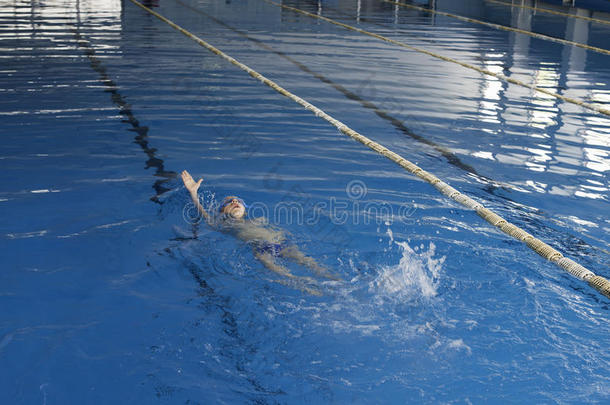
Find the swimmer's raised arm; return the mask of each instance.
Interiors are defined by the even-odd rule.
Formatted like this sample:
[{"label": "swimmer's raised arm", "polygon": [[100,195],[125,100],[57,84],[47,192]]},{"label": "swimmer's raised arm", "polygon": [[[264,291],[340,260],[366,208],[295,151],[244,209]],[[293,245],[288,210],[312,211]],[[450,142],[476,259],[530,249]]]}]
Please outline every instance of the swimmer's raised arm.
[{"label": "swimmer's raised arm", "polygon": [[205,210],[201,204],[198,197],[198,189],[203,179],[199,179],[196,183],[192,177],[187,170],[182,170],[181,177],[186,188],[189,192],[191,196],[193,202],[197,208],[198,212],[203,216],[208,223],[210,222],[211,218],[209,214]]}]

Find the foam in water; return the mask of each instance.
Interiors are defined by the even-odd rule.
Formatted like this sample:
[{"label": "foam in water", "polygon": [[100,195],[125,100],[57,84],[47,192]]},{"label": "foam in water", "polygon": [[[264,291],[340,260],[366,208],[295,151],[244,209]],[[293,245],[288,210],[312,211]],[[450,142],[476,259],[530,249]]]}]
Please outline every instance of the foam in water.
[{"label": "foam in water", "polygon": [[399,263],[395,265],[382,267],[379,274],[372,283],[370,287],[382,295],[391,295],[397,298],[413,298],[422,297],[427,298],[434,297],[437,293],[439,278],[445,258],[444,256],[435,260],[435,245],[430,243],[428,250],[421,249],[413,250],[407,242],[394,241],[394,243],[401,248],[402,254]]}]

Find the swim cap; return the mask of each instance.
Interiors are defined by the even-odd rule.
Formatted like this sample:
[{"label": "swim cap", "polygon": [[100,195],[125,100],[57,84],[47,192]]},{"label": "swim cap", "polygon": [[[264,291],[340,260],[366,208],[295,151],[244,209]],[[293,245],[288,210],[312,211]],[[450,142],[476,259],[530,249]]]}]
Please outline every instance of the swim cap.
[{"label": "swim cap", "polygon": [[224,198],[222,203],[219,207],[218,212],[222,212],[225,207],[230,204],[233,199],[235,199],[239,201],[246,209],[248,208],[244,201],[240,198],[236,196],[228,196]]}]

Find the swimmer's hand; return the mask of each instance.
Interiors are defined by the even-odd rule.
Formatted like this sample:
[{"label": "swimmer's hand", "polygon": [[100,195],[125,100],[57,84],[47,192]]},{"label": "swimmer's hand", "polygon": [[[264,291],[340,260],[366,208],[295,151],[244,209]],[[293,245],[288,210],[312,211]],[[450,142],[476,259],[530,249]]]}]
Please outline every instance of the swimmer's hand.
[{"label": "swimmer's hand", "polygon": [[197,192],[199,187],[203,180],[204,179],[199,179],[196,183],[192,177],[187,170],[182,170],[181,177],[186,188],[190,193],[193,203],[197,208],[198,212],[205,218],[208,223],[210,223],[211,219],[210,215],[207,213],[199,201]]},{"label": "swimmer's hand", "polygon": [[181,172],[181,177],[185,186],[190,193],[192,195],[196,195],[199,187],[203,179],[199,179],[196,183],[190,174],[187,170],[183,170],[182,174]]}]

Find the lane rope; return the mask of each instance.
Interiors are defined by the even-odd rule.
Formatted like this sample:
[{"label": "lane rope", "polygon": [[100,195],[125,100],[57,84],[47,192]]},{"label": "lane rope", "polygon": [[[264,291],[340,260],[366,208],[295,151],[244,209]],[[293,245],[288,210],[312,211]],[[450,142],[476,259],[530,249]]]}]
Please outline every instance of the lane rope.
[{"label": "lane rope", "polygon": [[593,272],[569,258],[565,257],[558,251],[515,225],[510,223],[495,213],[425,170],[378,143],[357,132],[312,104],[290,92],[264,76],[163,16],[143,5],[136,0],[129,0],[134,4],[151,14],[213,53],[241,69],[253,77],[282,95],[290,99],[334,126],[341,132],[394,162],[412,174],[429,183],[441,193],[462,205],[473,210],[482,218],[505,233],[522,242],[541,256],[554,263],[574,276],[587,282],[592,287],[610,299],[610,281],[593,273]]},{"label": "lane rope", "polygon": [[383,2],[430,13],[441,15],[456,19],[470,23],[477,24],[504,31],[514,32],[534,37],[540,39],[577,47],[607,55],[610,55],[610,50],[605,49],[576,42],[521,29],[502,25],[488,22],[447,12],[432,9],[413,5],[393,0],[380,0]]},{"label": "lane rope", "polygon": [[451,164],[475,176],[479,179],[487,182],[495,187],[510,188],[510,186],[501,182],[481,174],[473,167],[465,163],[451,150],[428,139],[422,135],[417,134],[406,125],[403,120],[398,119],[372,102],[363,98],[325,76],[312,70],[307,66],[281,51],[275,49],[262,41],[250,36],[247,32],[242,31],[218,19],[198,8],[192,6],[180,0],[174,0],[179,4],[203,16],[253,42],[262,48],[277,55],[293,64],[302,71],[309,74],[343,94],[347,98],[360,103],[363,107],[373,111],[379,117],[390,123],[399,131],[413,139],[432,148],[439,153]]},{"label": "lane rope", "polygon": [[[304,72],[309,74],[343,94],[347,98],[358,102],[365,108],[372,110],[377,116],[393,125],[399,131],[417,141],[431,147],[442,155],[448,163],[457,167],[473,175],[478,179],[488,183],[493,187],[511,189],[512,186],[481,174],[473,167],[461,161],[459,157],[449,149],[413,132],[410,128],[405,125],[403,120],[398,119],[376,105],[372,102],[361,97],[339,84],[334,82],[327,77],[310,69],[310,68],[283,52],[275,49],[262,41],[251,36],[246,32],[238,29],[213,16],[202,10],[180,0],[173,0],[177,3],[197,13],[234,32],[248,40],[253,42],[262,48],[279,56],[292,63]],[[602,251],[606,254],[610,255],[610,251],[601,247],[588,244],[588,247]],[[566,224],[556,219],[551,218],[551,220],[564,228]],[[590,235],[586,235],[590,238],[604,244],[606,242]],[[324,7],[328,10],[328,6]]]},{"label": "lane rope", "polygon": [[502,5],[509,7],[515,7],[533,10],[536,12],[540,12],[557,15],[570,18],[580,19],[588,21],[602,24],[606,24],[610,25],[610,21],[596,18],[583,16],[575,14],[566,13],[559,11],[546,8],[527,6],[527,5],[512,3],[508,3],[504,1],[496,0],[484,0],[487,2],[494,3]]},{"label": "lane rope", "polygon": [[285,9],[330,23],[352,31],[360,33],[416,52],[422,53],[441,60],[457,64],[468,69],[474,70],[485,75],[491,76],[503,81],[521,86],[559,99],[572,104],[578,105],[586,109],[591,110],[610,117],[610,109],[605,108],[570,97],[564,96],[542,88],[531,85],[519,80],[464,62],[445,56],[395,40],[343,23],[330,19],[330,18],[315,14],[296,8],[278,3],[271,0],[262,0],[268,3]]}]

